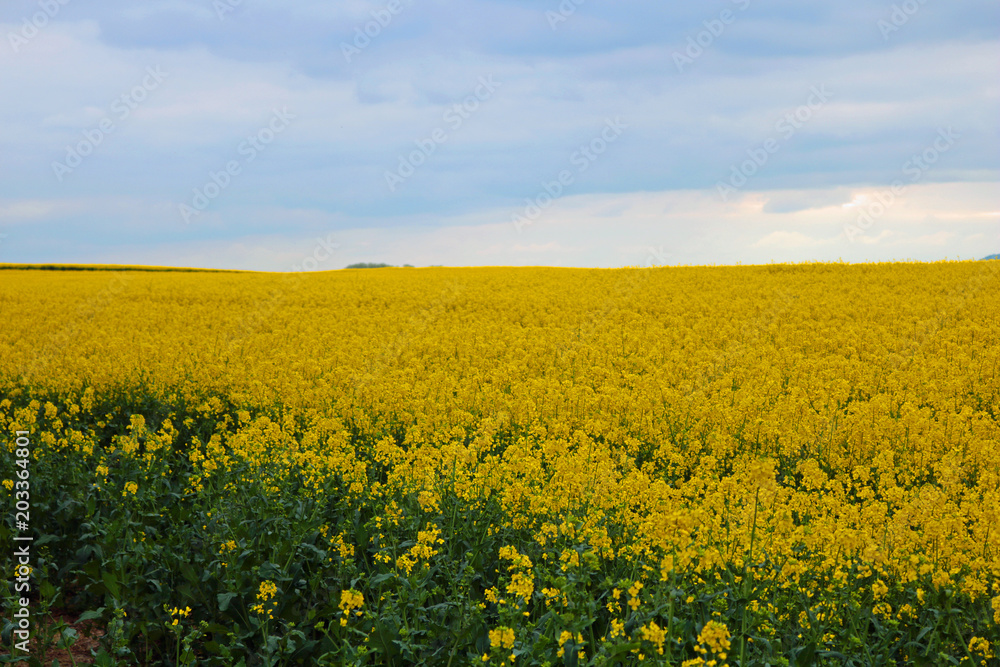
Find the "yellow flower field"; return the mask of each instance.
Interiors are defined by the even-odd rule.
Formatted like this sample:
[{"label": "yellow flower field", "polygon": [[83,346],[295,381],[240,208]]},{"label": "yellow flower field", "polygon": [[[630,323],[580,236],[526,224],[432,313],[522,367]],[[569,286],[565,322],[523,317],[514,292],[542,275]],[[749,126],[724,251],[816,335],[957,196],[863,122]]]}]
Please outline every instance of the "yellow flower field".
[{"label": "yellow flower field", "polygon": [[[30,432],[32,528],[49,539],[35,551],[37,604],[89,611],[109,629],[102,652],[123,664],[500,664],[844,664],[995,664],[1000,616],[1000,261],[615,269],[498,268],[346,270],[312,274],[0,270],[0,424],[6,437],[4,480],[17,481],[15,432]],[[14,488],[4,484],[12,508],[0,531],[14,535]]]}]

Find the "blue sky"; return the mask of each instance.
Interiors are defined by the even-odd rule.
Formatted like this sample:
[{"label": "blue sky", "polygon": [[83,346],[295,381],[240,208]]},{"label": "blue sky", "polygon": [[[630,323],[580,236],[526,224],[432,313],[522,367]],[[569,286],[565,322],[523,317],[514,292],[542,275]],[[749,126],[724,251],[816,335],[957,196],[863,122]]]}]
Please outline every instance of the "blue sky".
[{"label": "blue sky", "polygon": [[0,262],[155,264],[264,270],[335,269],[360,260],[400,264],[593,266],[972,258],[1000,251],[1000,94],[1000,6],[986,0],[810,3],[754,0],[677,3],[583,0],[537,2],[400,0],[324,2],[248,0],[16,1],[0,10]]}]

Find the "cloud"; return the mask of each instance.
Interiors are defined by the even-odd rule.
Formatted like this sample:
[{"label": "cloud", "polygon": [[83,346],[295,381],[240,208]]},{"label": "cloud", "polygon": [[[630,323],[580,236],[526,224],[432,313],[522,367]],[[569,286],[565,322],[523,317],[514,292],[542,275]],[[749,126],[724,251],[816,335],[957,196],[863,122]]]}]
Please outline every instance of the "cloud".
[{"label": "cloud", "polygon": [[956,236],[954,233],[947,231],[940,231],[935,233],[923,235],[912,240],[912,243],[922,245],[941,246],[945,246],[950,240]]},{"label": "cloud", "polygon": [[857,241],[862,244],[871,246],[880,244],[883,241],[893,237],[893,232],[889,230],[883,230],[875,236],[863,235],[857,238]]},{"label": "cloud", "polygon": [[35,199],[27,200],[0,200],[0,223],[11,223],[28,222],[36,220],[42,220],[56,216],[65,216],[81,209],[81,202],[75,201]]},{"label": "cloud", "polygon": [[[787,0],[751,5],[682,73],[672,59],[723,8],[695,4],[585,3],[553,29],[546,18],[547,6],[508,1],[408,2],[350,63],[341,50],[385,7],[385,2],[246,2],[221,18],[202,0],[70,3],[18,50],[0,40],[0,231],[25,258],[144,257],[224,263],[281,266],[259,250],[331,230],[377,246],[387,259],[359,256],[358,261],[461,264],[489,249],[498,264],[539,260],[593,266],[636,263],[635,249],[665,242],[678,261],[765,261],[836,253],[863,258],[898,252],[967,252],[967,236],[995,227],[1000,203],[990,187],[1000,175],[998,129],[996,2],[928,3],[901,29],[884,40],[875,23],[889,10],[858,1],[809,6]],[[943,126],[953,126],[962,137],[895,200],[858,243],[841,249],[841,229],[897,179],[907,179],[905,164],[923,152]],[[510,217],[568,168],[573,181],[523,238],[511,238]],[[235,159],[242,170],[189,226],[176,211]],[[778,148],[725,203],[715,188],[769,138],[778,138]],[[278,108],[289,108],[296,120],[250,162],[240,150]],[[159,66],[170,75],[123,119],[111,106],[136,87],[148,66]],[[62,181],[52,170],[108,117],[114,127]],[[38,6],[34,0],[15,0],[0,7],[0,37],[19,31]],[[803,106],[815,86],[827,86],[832,97],[787,137],[778,126]],[[397,189],[387,187],[386,177],[439,130],[446,132]],[[448,114],[474,91],[482,77],[494,77],[500,88],[454,125]],[[628,127],[613,145],[597,141],[607,118],[620,118]],[[913,240],[955,230],[942,246]],[[588,150],[600,151],[582,169],[578,158]]]},{"label": "cloud", "polygon": [[799,232],[778,230],[771,233],[752,244],[753,248],[777,247],[786,249],[816,247],[829,244],[835,241],[835,239],[820,239],[811,237]]},{"label": "cloud", "polygon": [[767,201],[762,210],[767,213],[790,213],[841,206],[846,203],[850,202],[849,190],[844,188],[836,188],[829,190],[813,191],[807,190],[779,193],[768,197]]}]

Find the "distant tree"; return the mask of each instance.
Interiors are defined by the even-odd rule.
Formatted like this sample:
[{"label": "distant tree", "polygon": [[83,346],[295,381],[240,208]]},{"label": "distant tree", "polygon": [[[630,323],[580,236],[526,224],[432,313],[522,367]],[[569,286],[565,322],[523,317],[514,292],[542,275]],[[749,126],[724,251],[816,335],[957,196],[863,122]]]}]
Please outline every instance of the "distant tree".
[{"label": "distant tree", "polygon": [[996,260],[1000,259],[1000,254],[993,254],[983,258],[983,260]]},{"label": "distant tree", "polygon": [[366,263],[357,263],[349,265],[344,268],[351,269],[359,269],[382,268],[390,268],[393,266],[385,263]]}]

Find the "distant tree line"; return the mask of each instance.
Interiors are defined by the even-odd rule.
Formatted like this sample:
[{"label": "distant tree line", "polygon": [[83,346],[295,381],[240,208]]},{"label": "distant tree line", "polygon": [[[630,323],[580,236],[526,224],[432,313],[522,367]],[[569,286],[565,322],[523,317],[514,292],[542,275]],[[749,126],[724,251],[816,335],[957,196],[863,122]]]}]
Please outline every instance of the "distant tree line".
[{"label": "distant tree line", "polygon": [[[348,269],[359,269],[382,268],[394,268],[394,265],[383,263],[371,263],[363,262],[361,263],[357,263],[351,264],[346,267]],[[405,263],[402,268],[413,268],[413,266]]]}]

